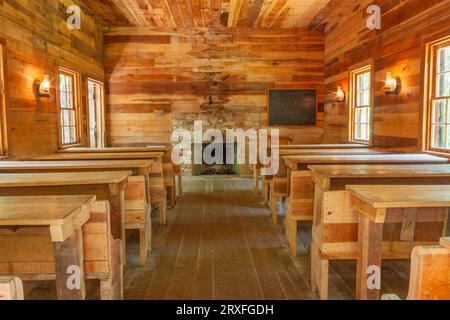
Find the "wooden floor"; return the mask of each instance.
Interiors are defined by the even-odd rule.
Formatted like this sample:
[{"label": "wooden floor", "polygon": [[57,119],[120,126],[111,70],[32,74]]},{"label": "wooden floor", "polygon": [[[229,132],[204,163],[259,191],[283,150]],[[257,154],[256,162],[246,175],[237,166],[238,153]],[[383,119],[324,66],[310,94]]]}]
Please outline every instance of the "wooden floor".
[{"label": "wooden floor", "polygon": [[[185,179],[185,194],[178,202],[177,207],[169,211],[169,226],[164,230],[158,230],[156,215],[154,223],[153,249],[148,267],[139,267],[138,244],[137,234],[130,234],[127,252],[129,264],[125,277],[125,299],[132,299],[267,299],[317,299],[316,294],[311,292],[309,283],[310,273],[310,261],[308,251],[310,239],[311,225],[299,225],[299,257],[291,258],[284,244],[283,228],[281,224],[277,226],[272,225],[267,209],[263,207],[261,195],[254,194],[252,187],[252,180],[230,177],[197,177]],[[349,260],[331,263],[330,282],[330,299],[353,299],[356,281],[355,277],[356,263]],[[409,263],[404,261],[385,261],[383,265],[382,293],[397,293],[402,298],[406,298],[409,278]],[[34,284],[27,283],[27,299],[55,299],[54,282]],[[88,283],[88,298],[98,299],[98,283]]]}]

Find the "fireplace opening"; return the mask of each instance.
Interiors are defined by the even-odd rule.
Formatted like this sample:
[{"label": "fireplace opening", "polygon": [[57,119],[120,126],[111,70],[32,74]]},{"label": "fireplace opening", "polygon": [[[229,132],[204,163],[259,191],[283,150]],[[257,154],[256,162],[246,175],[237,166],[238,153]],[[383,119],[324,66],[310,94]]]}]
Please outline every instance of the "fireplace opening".
[{"label": "fireplace opening", "polygon": [[[214,144],[214,150],[211,155],[216,158],[215,150],[222,150],[223,159],[221,159],[220,163],[210,164],[206,164],[204,157],[202,157],[202,164],[194,164],[192,170],[192,176],[211,175],[237,175],[241,172],[239,166],[237,163],[237,144],[228,144],[224,143],[222,144]],[[232,150],[233,152],[233,164],[227,163],[227,159],[232,157],[227,153]],[[205,149],[210,144],[202,144],[202,154],[204,153]]]}]

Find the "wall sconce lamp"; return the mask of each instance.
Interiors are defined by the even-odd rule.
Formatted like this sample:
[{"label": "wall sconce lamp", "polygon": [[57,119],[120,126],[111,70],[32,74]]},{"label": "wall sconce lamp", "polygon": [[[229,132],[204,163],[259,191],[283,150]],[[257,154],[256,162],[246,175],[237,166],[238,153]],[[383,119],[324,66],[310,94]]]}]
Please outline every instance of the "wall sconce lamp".
[{"label": "wall sconce lamp", "polygon": [[401,85],[399,77],[395,78],[392,76],[391,72],[387,72],[386,76],[385,85],[386,94],[399,94],[400,92]]},{"label": "wall sconce lamp", "polygon": [[336,94],[336,101],[337,103],[341,103],[345,102],[346,96],[345,92],[344,91],[341,86],[338,86]]},{"label": "wall sconce lamp", "polygon": [[50,97],[50,89],[51,87],[49,75],[44,75],[44,77],[41,83],[38,83],[37,88],[37,96],[40,97]]}]

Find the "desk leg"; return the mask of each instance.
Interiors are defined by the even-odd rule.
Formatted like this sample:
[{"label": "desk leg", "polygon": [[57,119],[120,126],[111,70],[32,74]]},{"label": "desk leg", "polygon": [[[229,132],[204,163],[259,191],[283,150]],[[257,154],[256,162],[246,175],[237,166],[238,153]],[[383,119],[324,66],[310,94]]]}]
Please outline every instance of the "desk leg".
[{"label": "desk leg", "polygon": [[[54,248],[56,272],[56,282],[57,296],[58,300],[85,300],[86,296],[83,261],[84,261],[83,254],[83,238],[81,229],[77,229],[70,237],[63,242],[54,243]],[[68,272],[78,271],[79,270],[81,274],[73,274]],[[71,265],[77,267],[77,270],[70,270]],[[70,287],[71,284],[75,287]]]},{"label": "desk leg", "polygon": [[378,288],[369,289],[368,281],[370,276],[368,273],[368,268],[374,266],[381,268],[381,256],[383,232],[383,224],[379,223],[376,223],[361,213],[359,213],[358,237],[357,260],[357,275],[356,298],[358,300],[379,300],[380,289]]},{"label": "desk leg", "polygon": [[254,185],[254,190],[255,192],[259,192],[259,178],[258,169],[258,165],[254,165],[253,173]]},{"label": "desk leg", "polygon": [[117,190],[114,188],[110,188],[110,205],[111,209],[110,213],[111,219],[111,232],[114,239],[120,239],[121,241],[124,264],[125,265],[127,264],[126,253],[125,248],[126,248],[125,225],[125,209],[124,205],[125,201],[125,195],[124,190]]}]

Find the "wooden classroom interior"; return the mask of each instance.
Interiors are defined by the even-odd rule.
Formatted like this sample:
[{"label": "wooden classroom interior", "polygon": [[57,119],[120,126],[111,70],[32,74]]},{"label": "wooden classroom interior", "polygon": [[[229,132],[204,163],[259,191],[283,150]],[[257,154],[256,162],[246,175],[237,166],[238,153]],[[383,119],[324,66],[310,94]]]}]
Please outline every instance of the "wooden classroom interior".
[{"label": "wooden classroom interior", "polygon": [[[0,0],[0,300],[450,300],[450,0]],[[173,156],[177,143],[172,136],[181,130],[193,136],[198,124],[225,134],[230,129],[272,134],[269,144],[261,149],[280,163],[277,171],[268,173],[268,163],[191,162],[176,162]],[[227,156],[239,145],[215,141]],[[188,146],[206,152],[208,142],[193,140]],[[194,153],[185,153],[183,159],[194,160]]]}]

